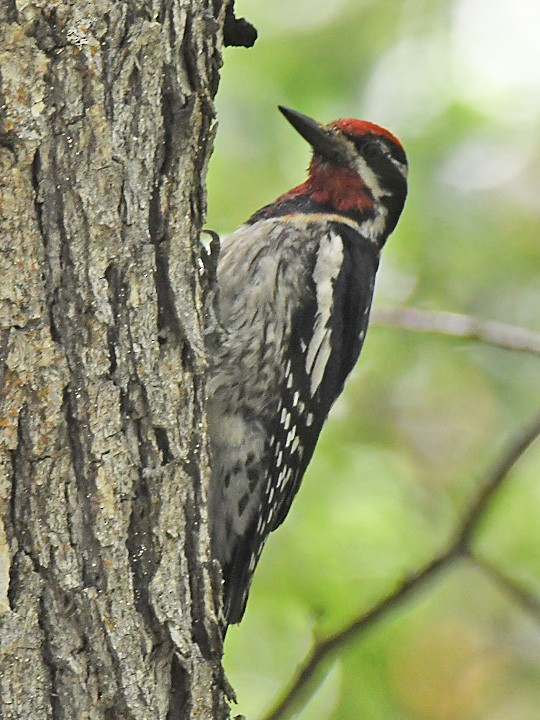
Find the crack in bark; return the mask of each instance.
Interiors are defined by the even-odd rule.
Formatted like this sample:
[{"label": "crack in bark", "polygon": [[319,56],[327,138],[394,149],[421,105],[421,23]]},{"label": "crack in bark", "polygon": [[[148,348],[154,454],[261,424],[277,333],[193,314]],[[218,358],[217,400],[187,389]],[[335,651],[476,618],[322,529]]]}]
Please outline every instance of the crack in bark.
[{"label": "crack in bark", "polygon": [[131,99],[136,101],[133,104],[133,114],[132,114],[130,131],[134,138],[138,136],[140,132],[141,108],[141,103],[143,92],[142,79],[138,64],[134,62],[128,77],[127,85]]},{"label": "crack in bark", "polygon": [[215,648],[216,633],[214,633],[213,643],[203,620],[205,616],[205,602],[204,581],[200,575],[201,567],[197,559],[199,555],[198,549],[199,545],[200,519],[193,510],[195,504],[192,500],[186,503],[185,515],[186,521],[186,537],[185,541],[186,551],[186,557],[188,565],[193,638],[199,647],[204,658],[208,660],[215,658],[211,648]]},{"label": "crack in bark", "polygon": [[1,397],[4,391],[5,378],[6,368],[7,370],[6,362],[9,349],[10,330],[3,330],[0,334],[0,395]]},{"label": "crack in bark", "polygon": [[16,448],[10,452],[11,467],[12,471],[11,478],[11,495],[9,499],[9,522],[6,523],[5,530],[11,545],[16,548],[10,569],[10,580],[7,595],[12,611],[16,609],[19,587],[17,571],[18,566],[17,556],[24,552],[31,560],[31,540],[28,536],[28,529],[26,520],[25,505],[28,500],[28,468],[29,464],[25,450],[24,428],[25,404],[19,411],[17,427],[17,441]]},{"label": "crack in bark", "polygon": [[174,457],[171,452],[167,432],[165,428],[157,426],[154,426],[154,434],[156,442],[161,453],[162,458],[161,465],[166,465],[173,461]]},{"label": "crack in bark", "polygon": [[[42,189],[43,175],[41,151],[38,147],[34,154],[31,167],[31,180],[34,192],[34,210],[39,236],[42,240],[45,258],[48,256],[49,243],[47,222],[44,214],[43,201],[41,195]],[[54,310],[58,297],[58,288],[52,287],[52,274],[51,267],[46,262],[42,264],[41,273],[43,283],[50,301],[47,304],[47,310],[49,325],[49,331],[54,342],[60,343],[60,335],[54,317]]]},{"label": "crack in bark", "polygon": [[[68,444],[70,449],[71,463],[75,476],[78,498],[82,521],[80,527],[81,537],[77,539],[77,546],[81,552],[82,566],[82,576],[85,587],[94,587],[100,590],[104,590],[104,576],[99,545],[94,533],[96,518],[95,510],[93,506],[92,499],[96,497],[94,463],[87,463],[88,453],[83,438],[89,431],[85,422],[80,422],[76,413],[73,389],[68,385],[64,390],[62,409],[66,424]],[[78,388],[77,393],[81,397],[83,392],[83,388]]]},{"label": "crack in bark", "polygon": [[41,654],[44,664],[48,671],[50,687],[49,700],[52,716],[54,719],[63,717],[61,698],[58,685],[58,671],[52,647],[52,639],[57,629],[54,625],[52,627],[47,615],[47,609],[44,592],[40,599],[37,622],[42,634]]},{"label": "crack in bark", "polygon": [[201,91],[201,79],[198,71],[196,49],[193,48],[193,28],[192,13],[188,10],[186,16],[184,33],[180,47],[180,54],[184,61],[184,66],[190,86],[190,90],[197,92]]},{"label": "crack in bark", "polygon": [[170,684],[171,689],[169,697],[169,709],[167,715],[167,720],[183,720],[190,717],[191,713],[191,701],[189,689],[190,686],[188,677],[185,669],[182,665],[177,654],[173,653],[171,664],[170,673],[171,677]]},{"label": "crack in bark", "polygon": [[158,302],[158,332],[163,345],[167,339],[178,347],[188,351],[188,367],[192,366],[194,359],[191,349],[184,341],[186,336],[176,308],[175,294],[170,279],[168,256],[168,248],[164,242],[165,236],[165,228],[169,220],[164,218],[161,208],[161,199],[168,173],[173,170],[171,157],[177,158],[182,151],[183,143],[178,134],[177,127],[189,127],[189,119],[194,108],[194,99],[183,105],[179,102],[178,91],[173,90],[170,73],[166,71],[165,80],[162,91],[163,145],[155,162],[160,164],[156,171],[156,177],[149,210],[149,233],[155,249],[155,284]]},{"label": "crack in bark", "polygon": [[119,272],[116,263],[112,262],[108,266],[104,274],[106,280],[108,284],[108,295],[109,303],[113,317],[113,321],[108,328],[107,333],[107,337],[109,357],[109,378],[113,380],[118,364],[117,360],[116,347],[118,345],[120,333],[119,329],[120,325],[120,306],[125,297],[125,290],[119,276]]}]

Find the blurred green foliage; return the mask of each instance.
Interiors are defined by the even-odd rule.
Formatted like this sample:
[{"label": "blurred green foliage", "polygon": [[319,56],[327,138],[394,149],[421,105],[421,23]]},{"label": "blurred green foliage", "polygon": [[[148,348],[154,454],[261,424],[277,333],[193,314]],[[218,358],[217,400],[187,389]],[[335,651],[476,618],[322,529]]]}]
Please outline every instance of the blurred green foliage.
[{"label": "blurred green foliage", "polygon": [[[540,330],[540,4],[535,0],[462,0],[451,2],[440,0],[237,0],[236,12],[256,24],[260,37],[253,49],[227,49],[218,99],[219,130],[208,179],[209,205],[208,226],[227,234],[258,208],[303,179],[310,151],[275,109],[279,102],[326,122],[341,116],[361,117],[389,127],[404,142],[410,161],[410,194],[400,224],[384,250],[374,305],[405,304],[428,310],[451,310]],[[270,540],[260,562],[243,624],[228,633],[224,665],[239,698],[238,711],[255,720],[273,703],[316,637],[335,630],[369,607],[445,546],[487,468],[498,459],[506,440],[527,423],[540,406],[540,358],[459,340],[372,326],[358,364],[321,437],[317,452],[286,523]],[[540,623],[480,569],[463,560],[351,644],[325,667],[320,685],[296,717],[306,720],[538,720],[540,716]],[[537,442],[519,462],[487,510],[475,546],[478,552],[540,601],[540,448]]]}]

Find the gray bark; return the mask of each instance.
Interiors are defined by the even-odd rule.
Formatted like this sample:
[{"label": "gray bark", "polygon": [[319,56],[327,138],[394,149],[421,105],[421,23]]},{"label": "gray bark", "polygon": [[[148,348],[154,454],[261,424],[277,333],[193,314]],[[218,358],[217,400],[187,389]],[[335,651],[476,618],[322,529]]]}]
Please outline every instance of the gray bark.
[{"label": "gray bark", "polygon": [[176,719],[228,717],[220,673],[221,646],[215,618],[205,510],[208,469],[203,411],[205,366],[201,328],[203,307],[196,260],[205,200],[201,186],[212,144],[213,104],[221,58],[222,2],[209,0],[2,0],[0,11],[0,240],[2,245],[0,291],[0,717],[8,719]]}]

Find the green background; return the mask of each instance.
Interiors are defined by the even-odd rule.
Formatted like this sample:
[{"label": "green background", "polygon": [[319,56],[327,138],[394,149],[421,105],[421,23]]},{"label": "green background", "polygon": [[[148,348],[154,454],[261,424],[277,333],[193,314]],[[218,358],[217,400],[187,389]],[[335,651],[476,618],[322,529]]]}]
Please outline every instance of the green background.
[{"label": "green background", "polygon": [[[406,305],[429,311],[450,310],[540,331],[540,4],[535,0],[462,0],[456,3],[431,0],[237,0],[236,13],[253,21],[260,35],[254,49],[227,48],[217,102],[219,127],[208,179],[208,226],[226,235],[257,209],[305,178],[309,149],[275,109],[279,102],[325,122],[344,116],[363,118],[386,126],[401,138],[410,159],[410,192],[402,219],[384,251],[373,306]],[[269,540],[257,571],[244,621],[228,632],[224,665],[240,702],[234,710],[256,720],[273,704],[316,637],[332,632],[372,605],[445,547],[484,475],[540,407],[540,357],[462,340],[372,325],[361,358],[332,414],[286,523]],[[299,706],[296,717],[306,720],[540,720],[540,612],[526,609],[473,562],[461,561],[382,619],[327,663],[307,704]],[[540,602],[540,442],[522,457],[485,513],[474,549]]]}]

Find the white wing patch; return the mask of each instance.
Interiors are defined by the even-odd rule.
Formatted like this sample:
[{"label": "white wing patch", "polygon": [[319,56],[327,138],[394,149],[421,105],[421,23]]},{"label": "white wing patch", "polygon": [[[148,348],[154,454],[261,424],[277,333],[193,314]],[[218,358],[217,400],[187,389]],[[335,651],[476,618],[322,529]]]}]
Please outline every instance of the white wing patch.
[{"label": "white wing patch", "polygon": [[322,380],[331,351],[331,331],[329,323],[332,314],[333,298],[333,284],[341,269],[343,260],[343,246],[341,238],[338,234],[331,232],[324,236],[320,243],[313,275],[316,289],[317,313],[315,320],[313,335],[309,343],[306,356],[306,370],[310,378],[310,384],[311,394],[314,395]]}]

